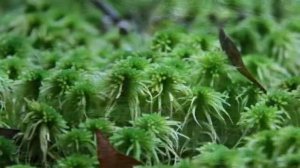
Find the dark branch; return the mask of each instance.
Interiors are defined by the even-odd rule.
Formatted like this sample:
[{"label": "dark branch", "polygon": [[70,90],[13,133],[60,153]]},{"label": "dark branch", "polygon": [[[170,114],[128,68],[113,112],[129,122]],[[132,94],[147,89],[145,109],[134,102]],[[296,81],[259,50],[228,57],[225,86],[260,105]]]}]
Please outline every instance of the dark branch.
[{"label": "dark branch", "polygon": [[127,35],[131,27],[130,23],[127,21],[121,18],[119,14],[109,3],[104,1],[105,0],[91,0],[91,2],[111,20],[119,29],[120,34]]},{"label": "dark branch", "polygon": [[91,0],[92,3],[106,15],[110,17],[110,18],[115,24],[119,22],[121,19],[117,11],[110,5],[106,2],[105,2],[102,0]]},{"label": "dark branch", "polygon": [[2,136],[8,139],[13,139],[17,133],[18,134],[20,131],[21,130],[14,129],[4,128],[0,128],[0,136]]}]

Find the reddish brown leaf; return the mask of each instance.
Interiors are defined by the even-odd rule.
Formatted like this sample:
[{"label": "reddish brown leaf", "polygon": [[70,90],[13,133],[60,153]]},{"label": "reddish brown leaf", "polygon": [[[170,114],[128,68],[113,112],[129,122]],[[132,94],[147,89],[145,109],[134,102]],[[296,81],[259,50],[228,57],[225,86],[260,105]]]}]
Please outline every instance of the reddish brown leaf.
[{"label": "reddish brown leaf", "polygon": [[16,134],[20,132],[20,130],[14,129],[4,128],[0,128],[0,136],[2,136],[8,139],[13,139]]},{"label": "reddish brown leaf", "polygon": [[243,62],[241,55],[236,46],[231,39],[227,36],[222,28],[220,28],[219,33],[219,40],[222,48],[228,57],[232,65],[236,67],[238,71],[253,83],[257,86],[265,93],[267,92],[265,88],[259,83],[246,67]]},{"label": "reddish brown leaf", "polygon": [[116,151],[110,143],[109,141],[103,134],[99,129],[96,133],[97,139],[97,151],[98,159],[100,164],[100,168],[133,168],[133,166],[142,164],[141,162],[133,158],[122,154]]}]

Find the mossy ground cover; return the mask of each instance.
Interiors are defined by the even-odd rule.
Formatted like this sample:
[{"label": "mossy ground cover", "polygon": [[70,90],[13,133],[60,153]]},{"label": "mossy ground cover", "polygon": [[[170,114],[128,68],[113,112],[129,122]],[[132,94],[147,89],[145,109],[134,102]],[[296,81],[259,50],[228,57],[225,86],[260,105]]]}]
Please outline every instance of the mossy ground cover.
[{"label": "mossy ground cover", "polygon": [[[89,1],[79,0],[52,1],[42,0],[1,0],[0,8],[0,127],[20,129],[19,133],[14,141],[0,137],[0,167],[20,168],[31,167],[88,168],[101,166],[97,159],[95,131],[99,129],[106,135],[117,150],[142,162],[144,167],[158,168],[163,167],[189,168],[236,167],[254,168],[261,167],[300,167],[300,87],[300,56],[299,43],[300,21],[299,16],[300,2],[295,0],[210,0],[172,0],[160,1],[154,0],[108,1],[131,26],[127,34],[120,32],[118,26],[107,22],[107,17]],[[237,71],[221,48],[218,36],[218,28],[221,24],[238,47],[247,68],[266,89],[266,94]]]}]

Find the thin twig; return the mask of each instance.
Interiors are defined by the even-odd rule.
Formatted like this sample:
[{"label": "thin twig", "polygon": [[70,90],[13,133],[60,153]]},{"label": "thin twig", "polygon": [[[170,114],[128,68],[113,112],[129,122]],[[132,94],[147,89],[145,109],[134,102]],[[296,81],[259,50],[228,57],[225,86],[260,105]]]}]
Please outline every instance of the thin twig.
[{"label": "thin twig", "polygon": [[110,5],[106,2],[102,0],[91,0],[92,3],[106,15],[109,16],[112,21],[116,24],[121,20],[121,19],[118,12]]},{"label": "thin twig", "polygon": [[114,25],[116,25],[119,29],[120,34],[124,35],[128,34],[129,31],[131,27],[130,23],[124,19],[122,19],[119,13],[114,9],[112,5],[111,5],[107,2],[103,0],[91,0],[92,3],[101,11],[112,21]]}]

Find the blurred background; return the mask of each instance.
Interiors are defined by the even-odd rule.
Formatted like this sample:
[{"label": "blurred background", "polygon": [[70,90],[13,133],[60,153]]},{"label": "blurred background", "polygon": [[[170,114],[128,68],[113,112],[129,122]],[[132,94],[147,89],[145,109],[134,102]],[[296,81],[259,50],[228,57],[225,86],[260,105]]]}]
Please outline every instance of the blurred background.
[{"label": "blurred background", "polygon": [[[177,29],[189,33],[196,32],[206,34],[215,34],[218,26],[223,25],[230,33],[241,48],[243,54],[259,52],[265,51],[273,45],[272,40],[276,39],[277,43],[287,43],[297,36],[300,29],[299,15],[300,5],[300,0],[255,0],[251,1],[245,0],[191,0],[187,1],[179,0],[166,0],[162,1],[156,0],[133,0],[129,1],[121,0],[67,0],[63,1],[55,0],[50,1],[44,0],[1,0],[0,5],[1,22],[0,29],[1,33],[9,29],[20,29],[21,33],[29,33],[40,24],[43,28],[47,24],[52,24],[54,25],[62,20],[79,20],[83,18],[102,33],[109,31],[117,27],[123,26],[129,31],[137,33],[150,35],[160,29]],[[112,9],[112,17],[100,8],[97,2]],[[260,41],[269,41],[266,48],[259,44]],[[278,58],[285,54],[283,53],[277,53]],[[125,24],[118,25],[121,19]],[[41,13],[38,17],[33,13]],[[11,24],[9,27],[5,24]],[[117,21],[113,20],[117,18]]]}]

